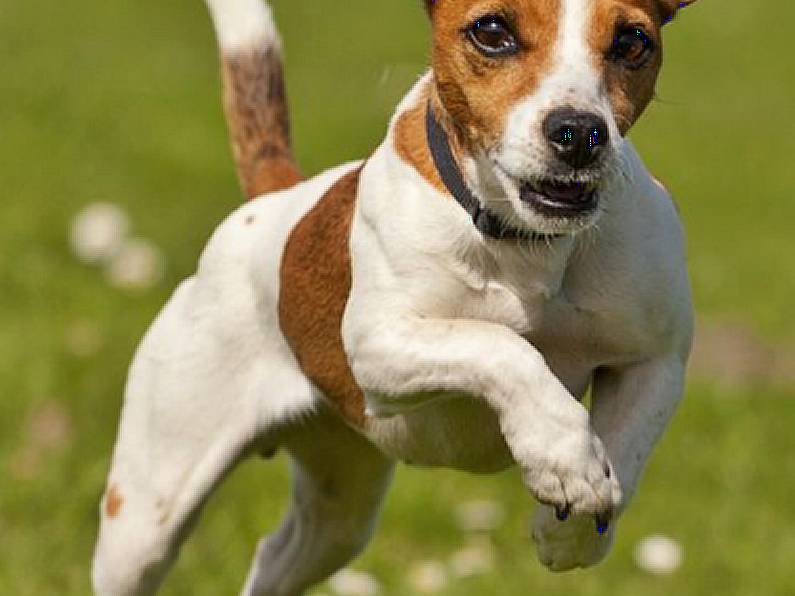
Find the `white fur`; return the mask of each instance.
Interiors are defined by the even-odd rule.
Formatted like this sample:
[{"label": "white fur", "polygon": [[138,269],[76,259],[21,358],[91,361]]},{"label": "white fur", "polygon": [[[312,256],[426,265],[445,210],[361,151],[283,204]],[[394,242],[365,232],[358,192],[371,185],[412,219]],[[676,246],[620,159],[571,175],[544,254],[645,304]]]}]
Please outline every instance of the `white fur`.
[{"label": "white fur", "polygon": [[93,566],[93,580],[97,593],[111,595],[152,593],[163,578],[191,524],[193,514],[221,478],[255,442],[265,452],[276,448],[275,428],[316,411],[317,393],[302,373],[279,329],[277,308],[279,265],[288,232],[333,181],[357,164],[340,167],[291,190],[251,202],[232,214],[217,230],[203,253],[197,274],[181,284],[143,340],[130,369],[119,432],[108,481],[122,499],[118,517],[103,515]]},{"label": "white fur", "polygon": [[280,48],[280,39],[272,15],[272,11],[269,5],[261,0],[205,0],[211,14],[219,45],[225,53],[234,53],[248,49],[269,46]]},{"label": "white fur", "polygon": [[[364,170],[352,236],[353,286],[343,326],[345,345],[356,379],[364,389],[373,418],[368,428],[368,438],[393,457],[424,465],[440,465],[476,471],[498,470],[512,460],[521,465],[529,490],[544,503],[572,506],[576,518],[564,525],[543,509],[534,531],[542,560],[556,570],[591,564],[603,557],[612,541],[612,532],[600,539],[588,514],[622,507],[621,494],[631,497],[644,462],[679,400],[692,331],[691,311],[681,229],[672,201],[645,169],[629,142],[620,145],[629,180],[609,197],[612,210],[604,214],[598,228],[545,246],[483,240],[457,203],[440,194],[397,156],[388,137]],[[593,378],[596,397],[592,419],[578,402]],[[605,448],[614,472],[609,480],[602,473],[607,463]],[[395,197],[400,197],[400,209],[394,209]]]},{"label": "white fur", "polygon": [[[220,226],[203,254],[197,274],[180,287],[145,337],[132,366],[108,485],[121,497],[119,510],[111,516],[104,507],[92,574],[96,591],[102,595],[150,594],[159,586],[201,506],[223,475],[249,450],[267,453],[282,445],[291,455],[294,473],[294,500],[283,526],[260,543],[244,591],[245,595],[294,596],[344,564],[369,540],[395,460],[490,473],[518,463],[529,491],[544,503],[533,526],[541,560],[555,571],[590,565],[604,557],[613,541],[615,524],[606,536],[596,536],[593,514],[621,513],[634,491],[644,464],[679,401],[692,332],[692,316],[681,226],[670,198],[648,173],[629,142],[618,142],[612,147],[626,174],[622,182],[605,187],[610,206],[595,228],[547,243],[483,239],[461,206],[434,188],[393,149],[394,120],[386,139],[362,170],[351,236],[352,287],[343,322],[343,342],[352,371],[365,394],[369,415],[364,428],[355,433],[325,407],[322,395],[303,374],[278,326],[279,269],[288,233],[333,182],[359,164],[348,164],[286,191],[246,204]],[[546,108],[575,96],[603,107],[584,45],[586,0],[565,0],[557,67],[540,89],[509,116],[525,132]],[[210,1],[224,48],[247,43],[244,5],[258,19],[260,3],[230,4]],[[515,131],[504,143],[506,168],[534,168],[532,155],[519,153],[518,144],[534,140]],[[491,181],[475,158],[469,165],[480,195],[488,200]],[[398,110],[414,107],[431,75],[424,76]],[[551,506],[572,506],[573,520],[556,520]],[[591,414],[577,401],[593,387]]]}]

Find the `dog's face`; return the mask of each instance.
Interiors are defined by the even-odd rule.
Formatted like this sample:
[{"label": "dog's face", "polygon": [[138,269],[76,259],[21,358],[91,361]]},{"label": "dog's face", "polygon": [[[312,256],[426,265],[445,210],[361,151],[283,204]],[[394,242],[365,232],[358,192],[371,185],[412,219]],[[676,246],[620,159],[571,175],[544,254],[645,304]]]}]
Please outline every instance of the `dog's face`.
[{"label": "dog's face", "polygon": [[598,216],[604,188],[621,168],[619,144],[652,99],[662,57],[661,27],[681,8],[692,3],[672,0],[426,0],[434,31],[433,63],[439,99],[453,122],[460,144],[490,172],[486,177],[509,199],[491,207],[537,231],[551,234],[576,232],[594,222]]}]

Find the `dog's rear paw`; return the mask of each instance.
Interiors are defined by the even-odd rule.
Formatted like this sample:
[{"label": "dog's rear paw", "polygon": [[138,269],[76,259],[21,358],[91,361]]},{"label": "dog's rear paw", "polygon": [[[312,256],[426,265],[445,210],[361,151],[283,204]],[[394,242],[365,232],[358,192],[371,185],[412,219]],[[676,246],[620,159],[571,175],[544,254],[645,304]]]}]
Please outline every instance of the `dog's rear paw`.
[{"label": "dog's rear paw", "polygon": [[551,443],[535,450],[536,457],[520,462],[524,471],[524,480],[529,489],[540,502],[554,508],[557,520],[565,520],[570,515],[591,516],[591,533],[603,534],[608,530],[610,521],[621,502],[621,489],[601,441],[593,433],[587,432],[584,437],[573,434],[565,439],[559,438]]},{"label": "dog's rear paw", "polygon": [[554,572],[562,572],[578,568],[590,567],[601,561],[611,549],[615,534],[615,525],[612,526],[602,534],[594,532],[592,516],[574,516],[564,521],[560,520],[555,509],[547,506],[542,506],[537,509],[533,523],[532,535],[536,545],[540,562]]}]

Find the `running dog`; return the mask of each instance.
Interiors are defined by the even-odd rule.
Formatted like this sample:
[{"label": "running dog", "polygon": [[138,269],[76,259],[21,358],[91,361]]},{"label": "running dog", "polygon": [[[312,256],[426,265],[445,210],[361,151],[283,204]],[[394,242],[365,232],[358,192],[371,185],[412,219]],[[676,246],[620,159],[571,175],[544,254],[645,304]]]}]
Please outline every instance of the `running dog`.
[{"label": "running dog", "polygon": [[[119,431],[101,511],[101,526],[93,563],[93,586],[102,596],[155,593],[210,493],[242,457],[284,449],[291,458],[294,490],[290,512],[280,527],[259,543],[243,594],[294,596],[333,573],[363,549],[371,535],[396,462],[490,473],[518,464],[528,491],[540,502],[532,529],[541,561],[556,572],[594,564],[606,555],[615,537],[616,519],[632,496],[643,467],[681,397],[693,326],[683,234],[675,205],[662,185],[649,174],[625,135],[651,101],[662,58],[662,27],[689,3],[672,0],[425,0],[433,31],[432,66],[399,105],[383,142],[366,161],[346,164],[304,181],[292,157],[279,40],[269,7],[258,0],[208,0],[221,50],[225,105],[239,176],[250,200],[219,226],[202,255],[196,274],[180,285],[143,340],[130,369]],[[590,411],[581,401],[590,390]]]}]

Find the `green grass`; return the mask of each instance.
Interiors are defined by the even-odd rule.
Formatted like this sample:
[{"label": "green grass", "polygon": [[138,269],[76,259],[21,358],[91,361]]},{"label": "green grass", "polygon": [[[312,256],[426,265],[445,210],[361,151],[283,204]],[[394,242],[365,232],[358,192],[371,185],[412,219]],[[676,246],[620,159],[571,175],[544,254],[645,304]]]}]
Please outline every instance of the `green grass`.
[{"label": "green grass", "polygon": [[[96,508],[106,474],[126,367],[134,346],[177,281],[192,272],[199,250],[216,223],[240,201],[218,102],[217,58],[209,22],[200,0],[85,2],[78,5],[31,0],[0,4],[0,189],[0,594],[87,594],[89,558],[96,529]],[[726,393],[707,382],[690,385],[687,399],[654,460],[609,561],[594,570],[559,576],[541,570],[527,537],[526,520],[532,506],[515,473],[480,478],[444,471],[400,470],[376,538],[357,566],[377,572],[390,595],[410,595],[403,572],[414,560],[444,558],[463,541],[450,512],[452,504],[475,497],[495,498],[507,505],[508,519],[495,535],[499,563],[493,574],[453,583],[444,594],[461,596],[489,594],[666,595],[786,595],[795,593],[791,562],[795,557],[795,441],[795,402],[790,388]],[[702,2],[689,10],[667,31],[667,64],[656,102],[632,136],[650,166],[676,193],[688,231],[696,305],[703,319],[745,323],[763,336],[785,344],[795,341],[795,317],[791,317],[795,172],[794,73],[789,26],[795,18],[795,4]],[[298,157],[308,173],[368,152],[378,143],[395,103],[425,66],[428,28],[417,2],[276,0],[275,8],[286,43],[288,76]],[[281,458],[274,463],[248,462],[219,490],[164,590],[165,594],[228,594],[240,587],[256,538],[280,518],[287,492],[287,471]],[[130,295],[109,287],[97,270],[78,264],[68,246],[69,221],[84,204],[97,200],[116,201],[131,213],[136,233],[153,239],[168,256],[167,278],[153,291]],[[657,532],[670,534],[685,544],[685,566],[670,578],[656,579],[634,569],[630,553],[638,537]],[[89,320],[101,331],[99,351],[85,358],[65,349],[70,328]],[[43,445],[35,422],[46,403],[61,409],[69,422],[60,439]]]}]

